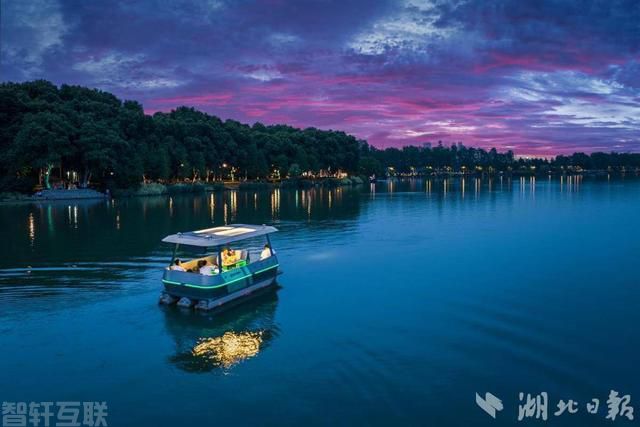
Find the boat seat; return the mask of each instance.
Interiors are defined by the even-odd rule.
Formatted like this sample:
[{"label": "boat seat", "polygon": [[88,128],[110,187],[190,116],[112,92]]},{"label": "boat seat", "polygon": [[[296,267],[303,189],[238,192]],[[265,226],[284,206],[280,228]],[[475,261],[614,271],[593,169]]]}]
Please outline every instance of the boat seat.
[{"label": "boat seat", "polygon": [[186,271],[189,271],[195,268],[197,268],[198,262],[201,260],[206,260],[209,265],[216,265],[217,267],[217,254],[213,254],[205,257],[197,258],[193,259],[186,262],[182,262],[181,265]]},{"label": "boat seat", "polygon": [[[195,258],[191,260],[181,263],[182,267],[187,271],[197,268],[198,262],[201,260],[206,260],[209,265],[213,265],[218,266],[218,255],[219,254],[215,253],[208,256],[199,258]],[[249,261],[249,254],[248,250],[235,250],[240,253],[239,259],[244,261],[248,263]]]}]

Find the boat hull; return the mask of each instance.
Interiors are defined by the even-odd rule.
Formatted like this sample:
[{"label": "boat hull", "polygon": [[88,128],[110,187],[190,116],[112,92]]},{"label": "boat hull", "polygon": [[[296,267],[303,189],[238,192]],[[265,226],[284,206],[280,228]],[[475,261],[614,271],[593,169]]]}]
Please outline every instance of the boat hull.
[{"label": "boat hull", "polygon": [[259,261],[212,276],[206,276],[194,273],[171,270],[165,270],[163,277],[164,291],[161,301],[168,304],[178,301],[179,305],[212,309],[274,284],[276,280],[279,264],[275,255],[264,260]]}]

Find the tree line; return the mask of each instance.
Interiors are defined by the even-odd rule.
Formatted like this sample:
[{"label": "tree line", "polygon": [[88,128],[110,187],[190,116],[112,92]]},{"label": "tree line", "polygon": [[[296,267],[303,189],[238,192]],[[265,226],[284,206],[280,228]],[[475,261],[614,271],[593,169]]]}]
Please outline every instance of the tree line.
[{"label": "tree line", "polygon": [[590,154],[579,152],[568,155],[559,155],[551,159],[543,158],[516,157],[512,151],[499,152],[494,148],[487,150],[481,148],[467,147],[460,143],[445,146],[439,141],[433,148],[428,142],[422,146],[407,146],[400,148],[389,148],[381,150],[370,147],[364,147],[366,154],[361,156],[360,164],[362,169],[375,170],[379,173],[422,174],[457,172],[470,173],[577,173],[585,171],[601,171],[620,172],[640,169],[640,153],[595,152]]},{"label": "tree line", "polygon": [[331,174],[340,171],[355,173],[364,141],[340,131],[324,131],[313,128],[299,129],[283,125],[266,126],[258,122],[251,126],[232,120],[225,121],[192,108],[181,107],[168,113],[145,115],[141,104],[135,101],[121,101],[110,93],[78,86],[64,85],[58,87],[47,81],[39,80],[25,83],[2,83],[0,90],[0,191],[17,190],[29,191],[39,183],[45,183],[49,177],[71,180],[73,176],[81,187],[90,183],[121,188],[132,187],[144,181],[208,181],[230,177],[251,179],[302,174],[306,172]]},{"label": "tree line", "polygon": [[82,187],[90,184],[103,188],[132,188],[143,182],[210,181],[222,179],[262,179],[278,177],[329,176],[341,173],[379,176],[388,173],[431,173],[441,171],[513,171],[534,169],[543,170],[640,168],[640,155],[616,153],[578,153],[553,159],[517,159],[513,153],[469,147],[460,144],[397,148],[377,149],[366,142],[344,132],[312,128],[300,129],[285,125],[243,124],[233,120],[226,120],[186,107],[180,107],[170,112],[145,115],[142,105],[135,101],[122,101],[109,92],[72,85],[57,86],[47,81],[0,84],[0,191],[31,191],[38,186],[48,186],[53,181],[75,182]]}]

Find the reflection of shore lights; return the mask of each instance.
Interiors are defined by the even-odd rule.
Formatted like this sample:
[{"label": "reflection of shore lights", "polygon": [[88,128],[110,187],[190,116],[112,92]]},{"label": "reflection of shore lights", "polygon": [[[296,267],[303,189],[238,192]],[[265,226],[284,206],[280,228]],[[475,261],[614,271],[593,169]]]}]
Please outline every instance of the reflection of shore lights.
[{"label": "reflection of shore lights", "polygon": [[[271,195],[271,211],[272,217],[274,220],[278,216],[280,208],[280,191],[277,187]],[[303,207],[304,205],[304,197],[302,201]]]},{"label": "reflection of shore lights", "polygon": [[231,215],[231,219],[234,220],[237,214],[237,193],[236,191],[232,191],[230,195],[230,201]]},{"label": "reflection of shore lights", "polygon": [[211,222],[214,222],[215,212],[215,200],[213,192],[210,196],[209,202],[210,212],[210,218]]},{"label": "reflection of shore lights", "polygon": [[33,213],[30,213],[28,217],[28,222],[29,238],[31,242],[32,245],[35,239],[35,222],[34,218]]},{"label": "reflection of shore lights", "polygon": [[193,357],[201,357],[210,361],[214,364],[224,368],[228,368],[244,360],[248,359],[257,355],[260,350],[263,332],[236,332],[230,331],[225,333],[221,337],[205,338],[199,340],[197,344],[192,350]]}]

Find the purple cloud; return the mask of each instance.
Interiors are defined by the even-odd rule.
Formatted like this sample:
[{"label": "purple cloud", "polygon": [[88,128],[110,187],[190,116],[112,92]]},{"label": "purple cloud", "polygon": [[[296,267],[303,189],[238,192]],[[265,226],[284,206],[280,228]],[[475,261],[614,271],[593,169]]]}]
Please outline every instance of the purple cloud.
[{"label": "purple cloud", "polygon": [[53,0],[18,2],[2,0],[1,61],[3,80],[21,81],[38,78],[102,88],[124,98],[141,100],[148,113],[168,110],[184,104],[227,118],[248,122],[278,123],[345,130],[378,146],[397,146],[442,141],[513,150],[520,154],[545,155],[577,151],[640,151],[640,4],[636,1],[588,2],[544,1],[430,1],[408,0],[372,2],[364,0],[266,1],[223,1],[64,2]]}]

